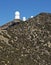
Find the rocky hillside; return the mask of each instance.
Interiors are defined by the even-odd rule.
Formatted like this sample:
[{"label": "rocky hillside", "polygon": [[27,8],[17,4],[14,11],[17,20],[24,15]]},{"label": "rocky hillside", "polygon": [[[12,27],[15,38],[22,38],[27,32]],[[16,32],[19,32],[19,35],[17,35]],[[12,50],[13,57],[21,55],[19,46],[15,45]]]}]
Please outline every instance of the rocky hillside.
[{"label": "rocky hillside", "polygon": [[[24,22],[20,20],[19,24],[18,21],[16,24],[13,19],[13,21],[14,23],[10,22],[9,21],[9,25],[8,27],[8,23],[4,25],[1,27],[0,28],[0,65],[51,65],[51,14],[49,13],[40,13],[40,14],[32,18],[31,18]],[[11,23],[13,24],[10,24]]]}]

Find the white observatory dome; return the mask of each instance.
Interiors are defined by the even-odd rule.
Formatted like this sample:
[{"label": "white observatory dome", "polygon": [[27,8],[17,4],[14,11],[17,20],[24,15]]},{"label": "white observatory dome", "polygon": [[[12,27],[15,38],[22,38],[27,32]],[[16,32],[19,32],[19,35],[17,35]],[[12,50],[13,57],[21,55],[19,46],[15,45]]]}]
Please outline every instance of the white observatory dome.
[{"label": "white observatory dome", "polygon": [[33,18],[33,16],[30,17]]},{"label": "white observatory dome", "polygon": [[26,21],[26,17],[23,17],[23,21]]},{"label": "white observatory dome", "polygon": [[20,15],[20,13],[21,12],[17,11],[16,10],[15,15]]},{"label": "white observatory dome", "polygon": [[20,13],[21,12],[17,11],[15,13],[15,19],[20,19]]}]

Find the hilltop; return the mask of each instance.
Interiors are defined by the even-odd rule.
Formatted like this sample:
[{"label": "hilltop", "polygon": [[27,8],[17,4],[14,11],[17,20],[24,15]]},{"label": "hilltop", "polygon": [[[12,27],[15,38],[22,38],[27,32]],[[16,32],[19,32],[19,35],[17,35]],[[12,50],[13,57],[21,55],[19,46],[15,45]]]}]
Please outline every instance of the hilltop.
[{"label": "hilltop", "polygon": [[19,20],[19,23],[18,20],[15,20],[18,22],[14,22],[16,21],[14,20],[0,27],[0,65],[51,65],[51,13],[41,13],[36,16],[32,18],[30,18],[24,22],[25,21]]}]

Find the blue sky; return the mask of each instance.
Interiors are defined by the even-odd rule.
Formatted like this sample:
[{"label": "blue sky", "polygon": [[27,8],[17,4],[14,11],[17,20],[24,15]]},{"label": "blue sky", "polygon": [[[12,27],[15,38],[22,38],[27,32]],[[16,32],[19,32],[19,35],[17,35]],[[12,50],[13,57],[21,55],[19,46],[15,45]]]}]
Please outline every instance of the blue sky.
[{"label": "blue sky", "polygon": [[29,17],[33,15],[34,16],[42,12],[46,12],[51,13],[51,0],[0,0],[0,26],[14,19],[14,15],[15,11],[18,11],[16,10],[20,11],[21,15],[21,19],[24,15],[26,18],[31,18]]}]

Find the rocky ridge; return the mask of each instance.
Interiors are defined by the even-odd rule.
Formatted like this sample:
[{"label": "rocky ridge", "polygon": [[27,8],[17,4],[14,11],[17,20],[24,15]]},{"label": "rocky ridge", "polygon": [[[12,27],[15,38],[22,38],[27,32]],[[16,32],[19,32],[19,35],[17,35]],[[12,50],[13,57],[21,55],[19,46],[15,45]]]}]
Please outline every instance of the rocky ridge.
[{"label": "rocky ridge", "polygon": [[[25,22],[21,21],[21,19],[19,23],[17,22],[16,24],[13,20],[14,24],[11,22],[10,22],[8,27],[8,24],[4,25],[5,26],[0,27],[0,65],[51,65],[51,14],[47,13],[40,13],[40,14],[34,17],[29,19]],[[11,23],[13,24],[10,24]]]}]

